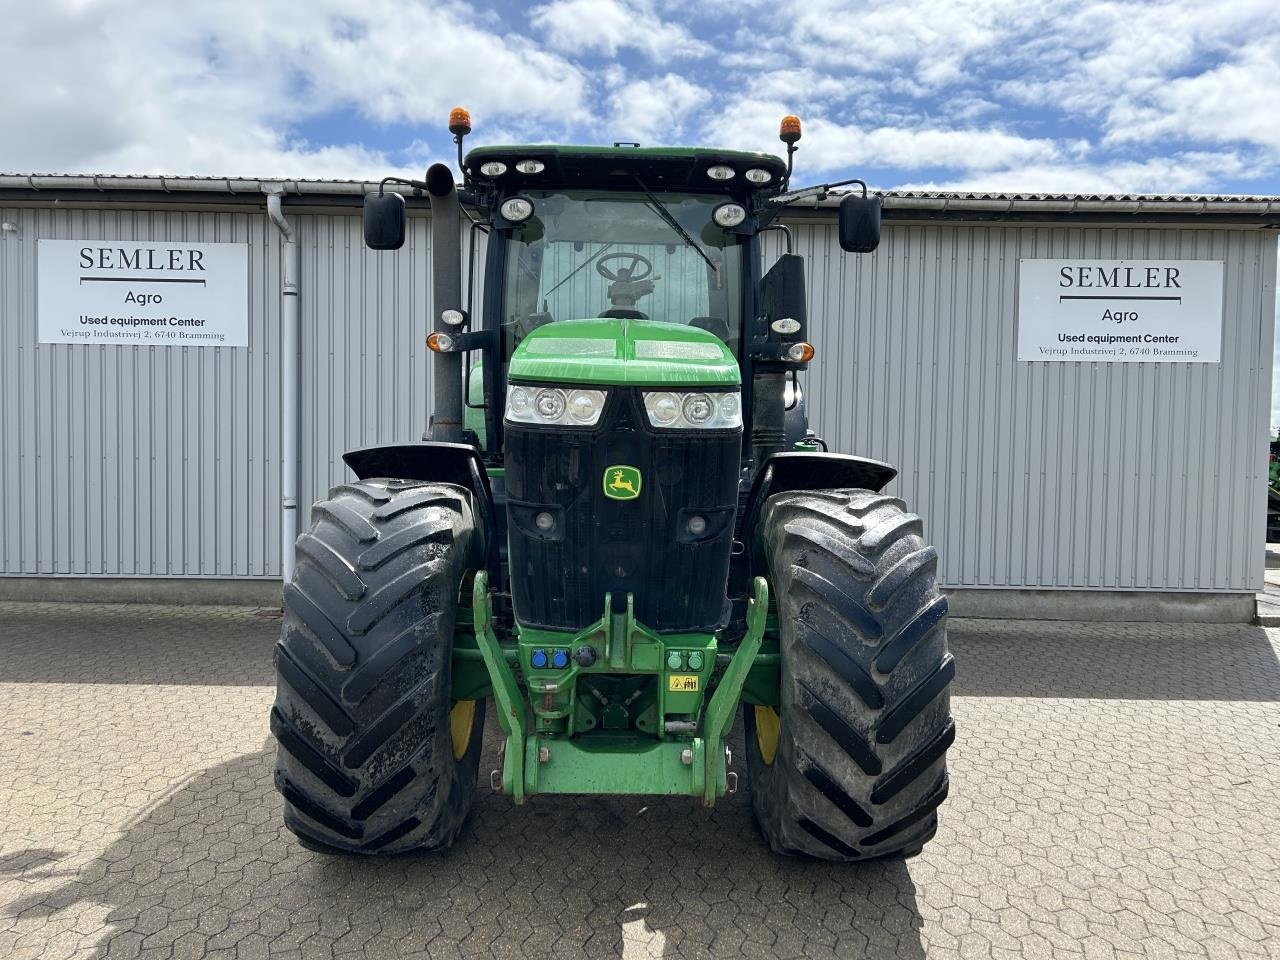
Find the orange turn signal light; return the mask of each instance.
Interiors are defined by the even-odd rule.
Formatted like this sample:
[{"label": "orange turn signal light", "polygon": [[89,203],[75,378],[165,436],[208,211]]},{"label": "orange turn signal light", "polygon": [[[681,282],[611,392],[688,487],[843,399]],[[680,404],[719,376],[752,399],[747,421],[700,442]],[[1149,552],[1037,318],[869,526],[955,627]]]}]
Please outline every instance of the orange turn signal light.
[{"label": "orange turn signal light", "polygon": [[426,339],[426,344],[431,351],[436,352],[452,352],[454,345],[454,339],[447,333],[437,331],[428,335]]},{"label": "orange turn signal light", "polygon": [[779,139],[788,145],[793,144],[801,139],[802,133],[801,121],[799,117],[794,115],[788,115],[783,117],[780,123],[779,134]]},{"label": "orange turn signal light", "polygon": [[456,136],[464,136],[470,133],[472,129],[471,115],[466,108],[460,106],[454,108],[450,111],[448,128],[450,132]]},{"label": "orange turn signal light", "polygon": [[809,342],[799,342],[790,346],[787,352],[787,359],[796,362],[809,362],[814,357],[815,353],[814,347]]}]

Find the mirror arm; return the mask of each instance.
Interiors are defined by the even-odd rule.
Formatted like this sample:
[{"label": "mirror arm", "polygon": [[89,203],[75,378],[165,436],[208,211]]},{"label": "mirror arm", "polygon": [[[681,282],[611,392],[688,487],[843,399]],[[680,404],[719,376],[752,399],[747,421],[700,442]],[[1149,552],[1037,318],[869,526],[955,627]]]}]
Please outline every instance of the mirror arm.
[{"label": "mirror arm", "polygon": [[851,178],[846,180],[826,185],[828,189],[855,184],[859,185],[862,189],[862,197],[865,199],[868,195],[868,188],[866,183],[862,180],[858,178]]},{"label": "mirror arm", "polygon": [[379,183],[378,196],[384,195],[384,188],[386,183],[396,183],[414,187],[418,191],[427,191],[427,185],[425,182],[392,176],[389,176],[382,179]]},{"label": "mirror arm", "polygon": [[762,227],[756,232],[760,234],[771,231],[780,231],[785,235],[786,241],[786,251],[788,254],[793,253],[793,235],[791,229],[788,225],[780,223],[774,223]]},{"label": "mirror arm", "polygon": [[499,331],[487,329],[473,331],[457,332],[448,331],[452,343],[449,350],[439,352],[460,353],[478,351],[484,353],[495,353],[499,343]]},{"label": "mirror arm", "polygon": [[863,198],[868,197],[868,189],[866,184],[863,180],[855,178],[826,184],[817,185],[777,195],[768,199],[767,203],[774,207],[781,207],[805,199],[812,198],[820,201],[826,198],[832,189],[853,184],[861,185]]}]

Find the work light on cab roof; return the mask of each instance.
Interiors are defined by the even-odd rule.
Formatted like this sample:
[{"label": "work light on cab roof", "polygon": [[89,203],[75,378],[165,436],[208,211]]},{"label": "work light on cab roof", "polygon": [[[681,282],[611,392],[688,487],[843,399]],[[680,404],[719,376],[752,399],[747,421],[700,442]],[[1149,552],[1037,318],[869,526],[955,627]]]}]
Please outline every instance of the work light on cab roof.
[{"label": "work light on cab roof", "polygon": [[[879,495],[897,470],[876,460],[831,453],[809,426],[801,378],[816,355],[809,332],[804,264],[781,217],[798,200],[819,202],[849,183],[861,188],[841,197],[835,221],[843,249],[870,253],[879,241],[881,201],[859,180],[791,189],[801,121],[789,114],[779,126],[787,156],[705,147],[501,145],[462,150],[472,119],[460,106],[448,115],[460,167],[433,164],[422,180],[387,177],[365,198],[365,241],[377,250],[402,248],[409,218],[429,213],[431,290],[417,292],[433,375],[425,441],[354,450],[343,458],[360,481],[338,486],[315,509],[285,596],[272,729],[280,743],[275,782],[284,795],[285,824],[313,851],[370,854],[449,846],[465,827],[481,761],[486,700],[492,698],[504,741],[487,782],[519,803],[535,794],[685,794],[711,806],[738,786],[725,737],[741,709],[755,816],[774,851],[840,861],[912,856],[933,836],[947,787],[944,753],[954,738],[947,697],[954,666],[945,644],[946,601],[935,587],[936,555],[898,498]],[[782,232],[786,253],[765,258],[767,231]],[[866,433],[877,410],[855,410],[855,433]],[[418,277],[407,251],[392,269]]]}]

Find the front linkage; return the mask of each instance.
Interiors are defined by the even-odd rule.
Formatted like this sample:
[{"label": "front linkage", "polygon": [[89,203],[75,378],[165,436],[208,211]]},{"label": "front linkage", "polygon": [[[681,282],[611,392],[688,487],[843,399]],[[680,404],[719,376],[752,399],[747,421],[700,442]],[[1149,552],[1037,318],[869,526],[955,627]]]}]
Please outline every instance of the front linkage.
[{"label": "front linkage", "polygon": [[[500,788],[518,803],[536,793],[700,796],[708,807],[736,786],[736,774],[728,770],[732,757],[724,742],[765,631],[769,599],[767,581],[757,576],[747,608],[746,630],[723,670],[718,671],[715,635],[691,634],[662,638],[635,621],[631,595],[623,612],[614,612],[609,597],[602,618],[574,636],[535,630],[522,632],[512,656],[526,676],[531,702],[525,701],[506,652],[494,633],[487,572],[475,576],[472,599],[475,638],[491,680],[500,723],[506,735]],[[656,738],[634,729],[598,734],[589,739],[569,740],[582,716],[577,704],[579,678],[590,673],[634,674],[656,678],[656,702],[645,712],[656,720]],[[704,708],[705,694],[714,684],[714,691]]]}]

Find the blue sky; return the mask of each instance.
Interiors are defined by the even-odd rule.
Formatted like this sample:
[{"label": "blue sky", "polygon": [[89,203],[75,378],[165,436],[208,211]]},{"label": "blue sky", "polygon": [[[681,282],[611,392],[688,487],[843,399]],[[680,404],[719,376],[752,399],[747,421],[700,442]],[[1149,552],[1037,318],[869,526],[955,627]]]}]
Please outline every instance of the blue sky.
[{"label": "blue sky", "polygon": [[777,3],[754,0],[547,0],[541,3],[293,0],[157,2],[149,0],[0,1],[6,27],[0,42],[10,74],[26,83],[21,97],[3,97],[4,167],[15,171],[359,178],[414,171],[452,155],[444,118],[455,103],[470,106],[476,122],[474,144],[513,141],[701,143],[777,151],[776,120],[788,111],[805,118],[799,179],[860,175],[877,186],[1007,190],[1280,193],[1280,124],[1273,107],[1280,84],[1280,2],[1255,0],[1139,2],[1013,0]]}]

